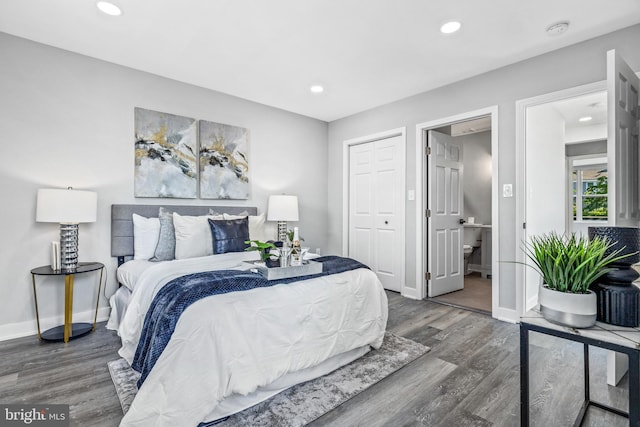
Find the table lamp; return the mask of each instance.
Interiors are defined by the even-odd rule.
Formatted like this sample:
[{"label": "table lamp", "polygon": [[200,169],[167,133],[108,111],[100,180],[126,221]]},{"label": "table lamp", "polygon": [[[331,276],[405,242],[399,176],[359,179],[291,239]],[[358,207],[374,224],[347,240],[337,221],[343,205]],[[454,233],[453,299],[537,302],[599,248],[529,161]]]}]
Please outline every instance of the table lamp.
[{"label": "table lamp", "polygon": [[95,222],[97,214],[97,192],[73,190],[70,186],[68,189],[39,189],[37,195],[36,222],[55,222],[60,224],[60,264],[61,270],[75,272],[78,262],[78,239],[79,223]]},{"label": "table lamp", "polygon": [[297,196],[287,195],[273,195],[269,197],[268,204],[268,208],[267,221],[277,221],[278,225],[278,240],[284,242],[287,240],[287,221],[299,221],[298,206],[298,201]]}]

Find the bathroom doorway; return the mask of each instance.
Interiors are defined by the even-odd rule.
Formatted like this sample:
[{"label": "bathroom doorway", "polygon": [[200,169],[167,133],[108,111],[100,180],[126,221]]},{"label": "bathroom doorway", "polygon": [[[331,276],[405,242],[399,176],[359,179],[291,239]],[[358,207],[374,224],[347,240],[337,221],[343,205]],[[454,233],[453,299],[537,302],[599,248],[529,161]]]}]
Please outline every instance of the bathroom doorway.
[{"label": "bathroom doorway", "polygon": [[[437,194],[432,200],[445,201],[445,205],[451,205],[449,216],[458,223],[457,227],[449,225],[449,231],[442,231],[440,226],[433,237],[442,241],[437,244],[439,249],[433,251],[439,262],[449,266],[447,286],[437,286],[435,282],[429,292],[429,296],[432,301],[489,314],[492,312],[492,190],[493,170],[491,127],[491,115],[486,115],[430,129],[428,136],[434,140],[429,142],[429,146],[440,145],[443,140],[456,147],[456,155],[459,155],[457,166],[450,171],[436,172],[433,179],[438,180],[442,177],[449,182],[444,185],[431,185],[432,191],[447,193]],[[461,255],[442,257],[442,246],[449,248],[444,253],[453,252]],[[457,190],[453,188],[457,179],[461,181],[458,187],[461,191],[460,195],[455,194]],[[431,212],[431,221],[438,221],[437,212]],[[459,200],[461,207],[454,207]]]}]

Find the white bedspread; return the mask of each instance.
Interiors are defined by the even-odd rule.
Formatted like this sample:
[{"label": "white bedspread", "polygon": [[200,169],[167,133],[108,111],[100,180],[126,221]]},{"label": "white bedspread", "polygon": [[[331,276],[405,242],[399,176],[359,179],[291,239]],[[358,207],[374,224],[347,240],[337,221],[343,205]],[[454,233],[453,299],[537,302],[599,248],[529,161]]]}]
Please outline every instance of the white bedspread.
[{"label": "white bedspread", "polygon": [[[205,419],[221,400],[233,394],[246,395],[292,372],[315,366],[332,357],[356,348],[368,345],[378,348],[382,343],[387,320],[387,299],[381,284],[374,273],[365,268],[334,275],[282,285],[212,296],[194,303],[183,314],[170,341],[138,393],[130,409],[122,421],[122,426],[194,426]],[[242,259],[254,258],[256,254],[238,253],[161,263],[146,270],[139,277],[131,297],[131,301],[118,330],[123,342],[120,354],[131,363],[143,325],[145,312],[159,288],[172,279],[191,272],[230,268],[243,269],[250,267]]]}]

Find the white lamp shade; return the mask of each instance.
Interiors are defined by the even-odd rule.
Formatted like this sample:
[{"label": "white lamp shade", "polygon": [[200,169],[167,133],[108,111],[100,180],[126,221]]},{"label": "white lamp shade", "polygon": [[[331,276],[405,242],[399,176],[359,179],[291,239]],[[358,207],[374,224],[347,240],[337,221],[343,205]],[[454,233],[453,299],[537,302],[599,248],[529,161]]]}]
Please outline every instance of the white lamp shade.
[{"label": "white lamp shade", "polygon": [[37,195],[37,203],[36,222],[43,222],[68,223],[72,224],[95,222],[97,215],[97,192],[75,190],[71,189],[39,189]]},{"label": "white lamp shade", "polygon": [[298,206],[298,201],[297,196],[287,195],[273,195],[269,197],[267,220],[272,221],[299,221]]}]

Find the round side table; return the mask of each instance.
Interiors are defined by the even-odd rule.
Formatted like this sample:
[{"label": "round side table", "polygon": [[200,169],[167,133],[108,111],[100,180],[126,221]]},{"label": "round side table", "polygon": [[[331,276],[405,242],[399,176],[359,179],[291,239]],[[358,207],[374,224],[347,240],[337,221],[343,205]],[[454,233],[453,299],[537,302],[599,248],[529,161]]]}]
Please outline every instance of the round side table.
[{"label": "round side table", "polygon": [[[54,270],[49,266],[43,266],[32,269],[31,271],[38,332],[38,339],[52,341],[62,341],[66,343],[70,340],[81,336],[95,330],[98,310],[104,265],[98,262],[86,262],[79,263],[76,269],[72,271],[60,270]],[[41,333],[40,326],[36,285],[36,276],[64,276],[65,280],[65,301],[64,324],[50,329]],[[75,275],[93,272],[100,270],[100,276],[98,284],[98,294],[94,319],[93,324],[89,323],[72,323],[73,305],[73,293],[74,279]]]}]

